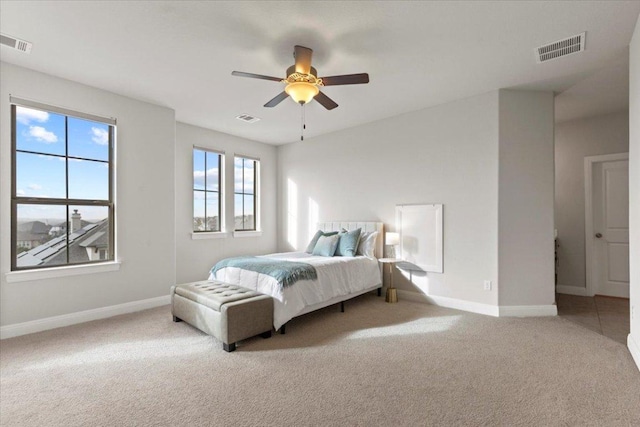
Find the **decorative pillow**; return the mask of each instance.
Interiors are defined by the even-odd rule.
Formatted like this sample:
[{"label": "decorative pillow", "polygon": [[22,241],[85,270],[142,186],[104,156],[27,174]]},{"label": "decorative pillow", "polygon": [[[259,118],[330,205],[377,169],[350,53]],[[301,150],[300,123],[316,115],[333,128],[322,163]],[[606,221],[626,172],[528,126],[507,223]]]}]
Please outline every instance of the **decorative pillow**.
[{"label": "decorative pillow", "polygon": [[362,233],[356,254],[361,255],[372,258],[375,257],[376,240],[378,234],[377,230],[372,232],[366,232]]},{"label": "decorative pillow", "polygon": [[334,256],[338,256],[355,257],[361,233],[361,228],[356,229],[351,231],[348,231],[343,228],[340,234],[339,233],[340,239]]},{"label": "decorative pillow", "polygon": [[324,233],[320,230],[318,230],[308,245],[305,251],[305,252],[310,254],[314,252],[313,251],[317,243],[319,238],[322,236],[329,236],[338,234],[338,232],[337,231]]},{"label": "decorative pillow", "polygon": [[336,233],[329,236],[324,235],[320,236],[313,250],[312,254],[321,256],[330,257],[334,256],[337,247],[340,239],[340,236]]}]

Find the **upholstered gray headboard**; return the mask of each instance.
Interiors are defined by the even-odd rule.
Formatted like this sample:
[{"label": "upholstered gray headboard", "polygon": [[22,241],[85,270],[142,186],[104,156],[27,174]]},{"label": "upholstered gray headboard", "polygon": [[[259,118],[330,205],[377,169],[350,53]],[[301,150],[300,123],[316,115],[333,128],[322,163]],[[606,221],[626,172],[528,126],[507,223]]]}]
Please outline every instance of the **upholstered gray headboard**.
[{"label": "upholstered gray headboard", "polygon": [[378,231],[375,249],[375,254],[376,258],[383,258],[383,243],[384,239],[383,232],[384,226],[382,222],[351,221],[327,221],[318,223],[318,229],[325,232],[330,231],[339,231],[344,228],[349,231],[361,228],[363,232],[368,231]]}]

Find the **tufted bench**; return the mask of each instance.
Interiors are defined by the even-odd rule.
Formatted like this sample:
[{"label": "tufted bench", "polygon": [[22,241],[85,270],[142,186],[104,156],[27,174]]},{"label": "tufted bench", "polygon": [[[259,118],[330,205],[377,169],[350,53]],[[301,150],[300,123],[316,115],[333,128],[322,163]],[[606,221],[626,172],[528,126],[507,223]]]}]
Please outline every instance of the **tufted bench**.
[{"label": "tufted bench", "polygon": [[230,352],[236,350],[236,342],[259,334],[264,338],[270,337],[273,323],[273,302],[271,297],[257,293],[248,289],[214,280],[209,280],[171,286],[172,315],[175,322],[183,321],[222,341],[224,350]]}]

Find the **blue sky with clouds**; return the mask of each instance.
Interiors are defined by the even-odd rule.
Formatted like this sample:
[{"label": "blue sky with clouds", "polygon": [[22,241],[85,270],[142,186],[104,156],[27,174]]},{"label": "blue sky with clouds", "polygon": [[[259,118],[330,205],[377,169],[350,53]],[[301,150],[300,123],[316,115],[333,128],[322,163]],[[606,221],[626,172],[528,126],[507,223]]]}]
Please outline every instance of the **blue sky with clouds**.
[{"label": "blue sky with clouds", "polygon": [[[58,114],[17,106],[16,111],[16,147],[18,151],[16,158],[16,191],[18,196],[66,198],[67,194],[65,171],[68,166],[69,181],[68,198],[108,200],[108,184],[109,126],[105,124],[72,117],[68,118],[65,132],[65,117]],[[64,209],[53,206],[20,205],[18,211],[18,219],[65,219]],[[80,212],[86,220],[96,220],[105,218],[105,209],[86,205]],[[68,156],[80,157],[84,159],[65,159],[56,155],[64,156],[66,151],[68,143]],[[20,150],[29,151],[34,153],[19,152]]]}]

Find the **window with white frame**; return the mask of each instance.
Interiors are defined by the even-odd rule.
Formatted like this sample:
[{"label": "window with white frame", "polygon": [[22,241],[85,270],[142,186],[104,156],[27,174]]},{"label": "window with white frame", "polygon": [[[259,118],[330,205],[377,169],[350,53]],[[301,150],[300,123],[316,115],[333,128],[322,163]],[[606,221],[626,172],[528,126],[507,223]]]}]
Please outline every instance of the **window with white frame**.
[{"label": "window with white frame", "polygon": [[193,232],[218,232],[222,231],[223,216],[222,214],[223,196],[222,179],[224,167],[224,154],[215,151],[194,147],[193,152]]},{"label": "window with white frame", "polygon": [[259,160],[241,156],[235,156],[234,161],[234,227],[235,231],[256,231],[258,226],[258,192]]},{"label": "window with white frame", "polygon": [[115,120],[19,99],[11,97],[12,155],[11,237],[11,271],[94,263],[114,260],[114,170]]}]

